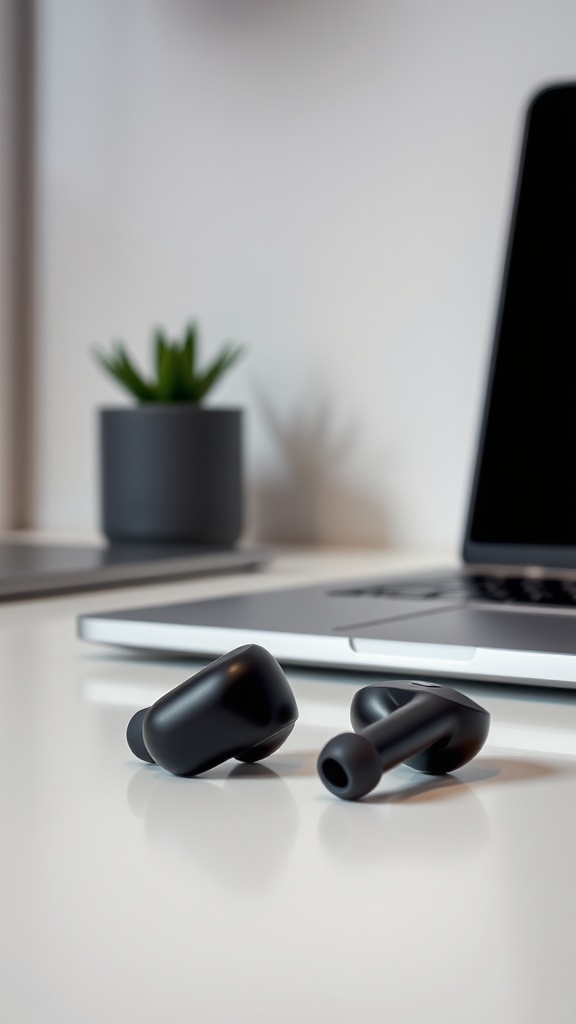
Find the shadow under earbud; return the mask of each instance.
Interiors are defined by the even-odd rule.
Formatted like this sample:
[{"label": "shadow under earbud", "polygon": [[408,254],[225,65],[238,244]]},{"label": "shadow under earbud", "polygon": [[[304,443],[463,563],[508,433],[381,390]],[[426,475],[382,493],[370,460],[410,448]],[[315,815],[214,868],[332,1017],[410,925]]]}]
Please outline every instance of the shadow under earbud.
[{"label": "shadow under earbud", "polygon": [[269,781],[280,780],[280,775],[268,766],[258,762],[239,762],[224,776],[227,780],[232,781],[238,779],[256,779],[260,781]]},{"label": "shadow under earbud", "polygon": [[366,804],[390,804],[408,802],[412,803],[438,801],[447,797],[461,795],[463,790],[468,788],[468,783],[492,778],[499,774],[496,768],[484,768],[482,775],[476,768],[476,776],[468,777],[464,775],[465,768],[459,769],[458,775],[450,774],[433,776],[417,774],[406,766],[399,766],[393,776],[385,778],[385,789],[371,793],[362,800]]},{"label": "shadow under earbud", "polygon": [[462,768],[458,773],[463,782],[479,784],[494,783],[499,785],[512,783],[517,784],[550,777],[566,773],[572,775],[576,774],[576,765],[573,759],[560,762],[556,761],[553,765],[545,762],[541,759],[531,759],[526,756],[521,758],[511,755],[507,755],[502,757],[490,756],[479,758]]}]

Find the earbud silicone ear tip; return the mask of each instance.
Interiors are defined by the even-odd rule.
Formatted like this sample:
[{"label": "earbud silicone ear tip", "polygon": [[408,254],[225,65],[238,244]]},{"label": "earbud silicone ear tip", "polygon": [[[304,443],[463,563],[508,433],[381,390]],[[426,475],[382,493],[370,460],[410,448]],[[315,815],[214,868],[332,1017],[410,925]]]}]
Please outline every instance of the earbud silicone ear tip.
[{"label": "earbud silicone ear tip", "polygon": [[152,763],[156,763],[148,751],[144,741],[142,729],[144,719],[149,709],[145,708],[135,713],[129,722],[126,733],[126,737],[128,745],[133,754],[140,759]]},{"label": "earbud silicone ear tip", "polygon": [[334,794],[342,799],[355,800],[369,793],[378,783],[382,775],[381,759],[370,742],[363,736],[353,733],[345,733],[335,737],[325,745],[318,760],[318,773],[325,786]]}]

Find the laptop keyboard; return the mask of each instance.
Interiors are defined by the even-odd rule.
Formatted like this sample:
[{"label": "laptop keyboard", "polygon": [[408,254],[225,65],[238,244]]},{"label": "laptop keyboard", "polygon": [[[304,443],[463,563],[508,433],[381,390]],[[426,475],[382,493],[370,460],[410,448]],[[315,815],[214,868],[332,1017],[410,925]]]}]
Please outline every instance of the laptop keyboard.
[{"label": "laptop keyboard", "polygon": [[513,604],[576,607],[576,580],[560,579],[529,578],[519,576],[456,575],[440,577],[436,579],[398,581],[331,591],[334,596],[350,596],[398,598],[417,600],[435,599],[467,601],[482,601]]}]

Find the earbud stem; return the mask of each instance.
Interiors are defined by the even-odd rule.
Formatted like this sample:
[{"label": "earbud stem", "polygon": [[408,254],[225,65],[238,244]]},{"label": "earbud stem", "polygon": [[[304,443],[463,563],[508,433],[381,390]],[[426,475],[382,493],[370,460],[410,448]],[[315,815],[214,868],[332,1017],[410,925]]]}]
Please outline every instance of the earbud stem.
[{"label": "earbud stem", "polygon": [[430,747],[435,743],[447,738],[453,718],[452,708],[443,701],[431,702],[426,694],[420,694],[387,717],[358,731],[363,736],[371,743],[381,758],[383,773]]}]

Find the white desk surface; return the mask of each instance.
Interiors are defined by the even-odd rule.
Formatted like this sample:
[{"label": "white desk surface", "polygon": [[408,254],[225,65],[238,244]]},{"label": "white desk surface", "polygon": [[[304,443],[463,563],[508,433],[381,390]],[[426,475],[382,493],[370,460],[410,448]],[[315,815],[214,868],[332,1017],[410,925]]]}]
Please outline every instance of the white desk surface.
[{"label": "white desk surface", "polygon": [[338,801],[322,787],[314,772],[317,752],[331,735],[349,728],[348,709],[354,690],[378,677],[289,669],[301,719],[284,748],[257,767],[230,762],[197,779],[181,779],[135,761],[125,745],[125,727],[131,714],[192,674],[201,662],[145,657],[86,644],[75,638],[75,616],[81,612],[354,575],[401,565],[401,556],[313,552],[285,554],[266,573],[0,604],[0,784],[2,789],[0,859],[0,1017],[5,1024],[272,1024],[349,1024],[362,1020],[402,1024],[575,1024],[576,1014],[576,693],[481,686],[462,687],[493,714],[489,743],[473,763],[439,782],[402,767],[391,772],[372,796],[354,804]]}]

